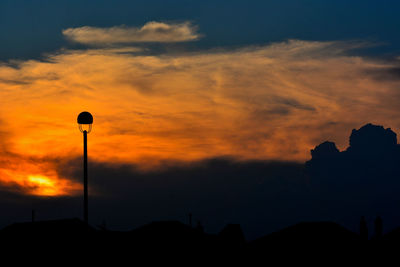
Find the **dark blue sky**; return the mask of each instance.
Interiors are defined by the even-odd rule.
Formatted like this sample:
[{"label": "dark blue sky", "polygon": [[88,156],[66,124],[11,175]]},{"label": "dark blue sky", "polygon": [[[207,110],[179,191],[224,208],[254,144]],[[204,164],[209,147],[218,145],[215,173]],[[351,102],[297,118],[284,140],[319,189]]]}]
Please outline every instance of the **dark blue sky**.
[{"label": "dark blue sky", "polygon": [[16,58],[38,58],[42,53],[55,51],[67,44],[61,33],[62,29],[87,25],[92,26],[106,27],[118,25],[140,26],[149,21],[193,21],[205,37],[193,46],[200,48],[238,46],[252,44],[260,44],[291,39],[316,40],[364,40],[386,44],[373,52],[395,54],[400,51],[400,37],[397,32],[400,27],[398,12],[400,8],[400,2],[392,0],[375,1],[371,0],[305,0],[301,1],[295,0],[242,1],[234,0],[225,1],[161,0],[136,1],[116,0],[110,1],[100,0],[1,0],[0,5],[0,60]]}]

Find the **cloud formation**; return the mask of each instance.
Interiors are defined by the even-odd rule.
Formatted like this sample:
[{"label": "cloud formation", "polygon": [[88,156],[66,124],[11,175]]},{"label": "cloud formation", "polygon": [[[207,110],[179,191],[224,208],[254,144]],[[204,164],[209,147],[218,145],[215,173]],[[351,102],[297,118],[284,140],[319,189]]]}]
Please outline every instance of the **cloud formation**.
[{"label": "cloud formation", "polygon": [[[310,149],[327,139],[338,140],[337,144],[340,149],[348,145],[348,129],[357,128],[368,122],[383,124],[397,131],[400,127],[399,92],[400,80],[394,79],[392,70],[398,68],[397,63],[349,55],[355,44],[343,42],[316,42],[293,40],[257,47],[246,47],[235,50],[201,51],[195,53],[150,55],[123,53],[117,49],[64,50],[48,57],[46,61],[31,60],[0,65],[0,119],[4,123],[5,147],[13,154],[31,158],[73,158],[80,155],[82,138],[76,124],[76,117],[83,109],[94,113],[95,123],[89,138],[89,157],[99,162],[138,165],[145,169],[150,169],[167,161],[190,162],[210,158],[227,156],[240,160],[278,160],[303,162],[308,159]],[[383,74],[389,72],[389,79]]]},{"label": "cloud formation", "polygon": [[159,42],[164,43],[193,41],[199,39],[200,36],[197,32],[197,28],[188,22],[180,23],[167,23],[151,21],[139,28],[135,27],[121,26],[116,26],[107,28],[103,28],[86,26],[75,28],[69,28],[62,31],[63,35],[69,40],[75,42],[90,45],[100,46],[104,45],[136,43],[151,42]]}]

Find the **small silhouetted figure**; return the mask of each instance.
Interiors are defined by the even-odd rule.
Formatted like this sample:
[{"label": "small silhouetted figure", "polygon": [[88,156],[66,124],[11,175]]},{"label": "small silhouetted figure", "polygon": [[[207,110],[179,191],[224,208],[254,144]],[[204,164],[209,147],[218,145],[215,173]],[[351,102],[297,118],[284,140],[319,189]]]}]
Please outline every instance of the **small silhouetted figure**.
[{"label": "small silhouetted figure", "polygon": [[32,209],[32,223],[35,222],[35,217],[36,213],[35,215],[35,211],[36,210]]},{"label": "small silhouetted figure", "polygon": [[383,224],[382,220],[380,216],[377,216],[376,220],[375,218],[375,239],[381,239],[383,234]]},{"label": "small silhouetted figure", "polygon": [[366,221],[364,216],[362,216],[360,222],[360,236],[361,240],[365,240],[364,241],[368,240],[368,230]]}]

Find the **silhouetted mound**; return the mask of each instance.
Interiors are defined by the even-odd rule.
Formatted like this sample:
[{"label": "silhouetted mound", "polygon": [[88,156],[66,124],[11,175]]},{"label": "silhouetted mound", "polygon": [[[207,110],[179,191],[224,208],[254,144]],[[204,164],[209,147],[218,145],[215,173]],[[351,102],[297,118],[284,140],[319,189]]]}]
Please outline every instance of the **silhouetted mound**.
[{"label": "silhouetted mound", "polygon": [[[221,248],[218,238],[214,235],[209,235],[182,223],[176,221],[158,222],[154,222],[136,229],[128,232],[106,231],[100,231],[88,226],[79,219],[66,219],[68,220],[48,221],[29,223],[16,223],[5,228],[0,232],[2,241],[7,245],[8,250],[22,252],[33,251],[37,253],[44,251],[60,256],[67,256],[76,259],[82,256],[82,252],[100,262],[104,259],[126,259],[133,256],[142,257],[166,255],[171,258],[181,259],[185,257],[194,256],[199,256],[204,253],[211,254]],[[150,262],[158,257],[152,259],[148,259]]]},{"label": "silhouetted mound", "polygon": [[138,228],[130,232],[131,245],[145,251],[147,248],[156,249],[173,250],[202,248],[207,250],[213,248],[217,242],[217,237],[205,233],[180,222],[176,221],[163,221],[159,222],[153,222],[147,225]]},{"label": "silhouetted mound", "polygon": [[397,247],[400,243],[400,227],[397,228],[384,235],[383,236],[381,240],[382,241],[388,244],[395,244],[396,246]]},{"label": "silhouetted mound", "polygon": [[311,154],[313,159],[323,159],[330,158],[338,156],[339,152],[339,151],[336,146],[335,143],[327,141],[315,147],[315,149],[311,150]]},{"label": "silhouetted mound", "polygon": [[[68,250],[68,254],[73,254],[75,258],[84,251],[88,252],[97,248],[97,244],[100,244],[98,233],[95,229],[78,219],[65,219],[61,220],[55,220],[20,223],[15,223],[6,227],[0,231],[0,238],[2,241],[3,246],[2,248],[11,253],[30,253],[32,254],[45,252],[52,255],[63,256]],[[86,251],[84,247],[88,247]],[[6,248],[3,247],[7,244]]]},{"label": "silhouetted mound", "polygon": [[323,266],[327,257],[331,263],[336,260],[344,259],[352,256],[357,247],[359,236],[354,233],[335,223],[329,222],[304,222],[284,229],[258,239],[248,244],[248,254],[255,258],[270,262],[278,260],[282,263],[295,263],[302,262],[313,263],[318,263]]},{"label": "silhouetted mound", "polygon": [[132,230],[132,234],[138,237],[144,236],[148,240],[153,239],[157,239],[157,241],[170,241],[171,237],[176,239],[190,237],[194,235],[198,235],[197,231],[191,227],[178,221],[161,221],[159,222],[153,222],[149,224],[140,227],[136,229]]},{"label": "silhouetted mound", "polygon": [[243,232],[239,224],[227,224],[223,229],[218,235],[225,246],[227,246],[231,248],[243,248],[246,242]]},{"label": "silhouetted mound", "polygon": [[396,147],[397,143],[397,139],[396,134],[389,128],[385,129],[383,126],[379,126],[371,124],[367,124],[359,129],[360,130],[353,129],[350,138],[350,147],[346,150],[352,153],[363,154],[380,154],[390,152]]},{"label": "silhouetted mound", "polygon": [[358,235],[335,223],[331,222],[304,222],[284,229],[258,239],[249,243],[247,252],[250,257],[266,263],[278,261],[282,265],[304,263],[320,266],[346,262],[355,260],[359,261],[360,255],[364,255],[364,251]]},{"label": "silhouetted mound", "polygon": [[349,242],[353,242],[359,240],[359,236],[338,224],[331,222],[303,222],[276,232],[251,242],[251,246],[258,247],[266,247],[273,246],[280,244],[288,245],[292,244],[310,247],[318,247],[322,245],[343,244],[343,245]]},{"label": "silhouetted mound", "polygon": [[94,232],[95,230],[93,227],[89,226],[84,222],[76,218],[71,219],[55,220],[33,222],[15,223],[6,227],[2,229],[1,234],[4,235],[39,235],[43,237],[47,236],[50,237],[63,236],[67,236],[90,232]]}]

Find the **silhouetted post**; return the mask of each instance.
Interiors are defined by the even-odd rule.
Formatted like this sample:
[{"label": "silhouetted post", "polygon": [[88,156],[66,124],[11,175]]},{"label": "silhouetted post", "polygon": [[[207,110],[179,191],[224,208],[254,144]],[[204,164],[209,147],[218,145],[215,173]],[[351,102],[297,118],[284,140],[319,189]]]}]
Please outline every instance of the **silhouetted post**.
[{"label": "silhouetted post", "polygon": [[89,220],[88,219],[88,174],[87,153],[87,134],[91,132],[93,121],[93,116],[88,112],[83,112],[78,115],[78,119],[77,119],[79,126],[80,131],[83,133],[84,150],[83,157],[84,184],[84,221],[88,224]]},{"label": "silhouetted post", "polygon": [[382,220],[380,216],[377,216],[376,220],[375,221],[375,238],[379,240],[380,239],[382,238],[383,232],[383,224]]},{"label": "silhouetted post", "polygon": [[360,236],[361,240],[366,241],[368,240],[368,230],[366,221],[364,216],[362,216],[360,222]]},{"label": "silhouetted post", "polygon": [[87,224],[88,222],[88,179],[87,160],[87,130],[83,131],[84,141],[84,161],[83,165],[84,169],[84,220]]}]

